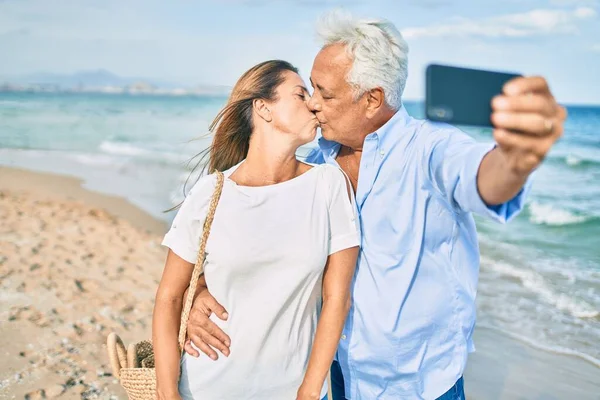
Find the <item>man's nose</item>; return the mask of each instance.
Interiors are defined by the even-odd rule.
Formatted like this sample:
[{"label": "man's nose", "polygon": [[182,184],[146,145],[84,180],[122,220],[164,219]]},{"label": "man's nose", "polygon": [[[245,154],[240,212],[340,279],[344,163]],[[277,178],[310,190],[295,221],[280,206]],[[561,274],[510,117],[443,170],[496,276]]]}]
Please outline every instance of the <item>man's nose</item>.
[{"label": "man's nose", "polygon": [[316,96],[315,97],[314,95],[310,97],[308,102],[307,105],[311,112],[315,113],[313,112],[321,111],[321,107],[319,102],[317,101]]}]

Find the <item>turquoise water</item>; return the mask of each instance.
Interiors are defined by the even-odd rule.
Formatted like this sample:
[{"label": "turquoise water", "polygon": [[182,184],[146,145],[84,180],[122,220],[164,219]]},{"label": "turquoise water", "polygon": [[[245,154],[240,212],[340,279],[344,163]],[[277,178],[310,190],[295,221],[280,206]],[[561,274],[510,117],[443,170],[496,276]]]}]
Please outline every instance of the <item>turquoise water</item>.
[{"label": "turquoise water", "polygon": [[[546,350],[576,355],[600,366],[600,206],[600,107],[570,107],[564,138],[556,145],[541,168],[536,172],[534,186],[524,211],[509,225],[501,225],[478,218],[482,258],[478,302],[478,325],[493,328]],[[183,184],[190,173],[189,159],[206,146],[210,139],[205,136],[210,122],[226,99],[221,97],[163,97],[111,95],[94,95],[4,94],[0,95],[0,164],[83,177],[87,188],[122,196],[160,218],[169,221],[174,215],[161,212],[183,199]],[[463,128],[481,142],[491,140],[491,130]],[[405,105],[412,116],[423,116],[421,103],[409,103]],[[302,155],[316,143],[312,143],[301,150]]]}]

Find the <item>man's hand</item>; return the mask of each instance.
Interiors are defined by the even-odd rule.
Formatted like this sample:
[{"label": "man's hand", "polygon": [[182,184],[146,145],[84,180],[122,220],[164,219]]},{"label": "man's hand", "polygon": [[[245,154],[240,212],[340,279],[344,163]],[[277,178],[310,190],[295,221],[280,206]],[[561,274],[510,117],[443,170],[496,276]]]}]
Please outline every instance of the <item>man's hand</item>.
[{"label": "man's hand", "polygon": [[563,125],[567,115],[565,108],[557,104],[545,79],[541,77],[520,77],[507,82],[503,89],[503,94],[493,99],[492,104],[492,122],[495,126],[494,137],[508,167],[516,176],[524,178],[537,168],[553,145],[563,135]]},{"label": "man's hand", "polygon": [[197,357],[201,354],[191,345],[190,341],[204,353],[214,360],[218,359],[217,353],[214,349],[220,350],[223,355],[229,356],[230,352],[229,348],[231,341],[229,337],[212,321],[209,318],[212,313],[224,321],[229,317],[226,311],[210,293],[206,287],[203,287],[194,300],[189,318],[187,332],[189,338],[184,345],[184,350],[192,356]]}]

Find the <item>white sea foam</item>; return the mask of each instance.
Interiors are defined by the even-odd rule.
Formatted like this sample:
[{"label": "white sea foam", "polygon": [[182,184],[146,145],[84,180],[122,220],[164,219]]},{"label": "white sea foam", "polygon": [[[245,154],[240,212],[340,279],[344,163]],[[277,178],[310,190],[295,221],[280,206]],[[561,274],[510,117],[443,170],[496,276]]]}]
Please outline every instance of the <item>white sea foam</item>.
[{"label": "white sea foam", "polygon": [[487,268],[499,274],[518,279],[524,287],[543,301],[557,309],[580,319],[590,319],[600,316],[600,311],[596,309],[590,304],[582,300],[575,299],[566,294],[557,292],[552,287],[541,274],[535,271],[524,268],[518,268],[506,263],[487,259],[482,257],[482,260]]},{"label": "white sea foam", "polygon": [[565,161],[567,165],[572,166],[576,166],[580,164],[581,164],[582,160],[576,156],[570,154],[566,156]]},{"label": "white sea foam", "polygon": [[115,159],[112,157],[106,155],[94,154],[80,153],[82,154],[74,154],[70,157],[78,162],[82,164],[93,166],[109,166],[115,164]]},{"label": "white sea foam", "polygon": [[106,153],[110,154],[128,156],[137,156],[147,154],[149,153],[149,151],[133,145],[132,144],[107,141],[103,141],[99,147],[100,150]]},{"label": "white sea foam", "polygon": [[493,325],[482,323],[478,323],[477,327],[493,330],[501,333],[528,345],[533,348],[551,353],[577,357],[586,361],[600,368],[600,360],[586,353],[571,349],[559,346],[554,346],[542,344],[538,339],[533,339],[523,335],[515,334],[514,332],[503,329]]},{"label": "white sea foam", "polygon": [[528,204],[528,208],[530,215],[529,221],[536,224],[542,224],[556,226],[566,225],[580,223],[586,221],[586,216],[577,215],[569,211],[556,207],[552,205],[539,203],[534,201]]},{"label": "white sea foam", "polygon": [[143,159],[144,161],[163,162],[174,164],[181,164],[190,158],[190,156],[166,150],[160,148],[160,145],[152,145],[145,148],[135,144],[110,141],[105,141],[100,144],[99,149],[103,153],[116,156],[139,159]]}]

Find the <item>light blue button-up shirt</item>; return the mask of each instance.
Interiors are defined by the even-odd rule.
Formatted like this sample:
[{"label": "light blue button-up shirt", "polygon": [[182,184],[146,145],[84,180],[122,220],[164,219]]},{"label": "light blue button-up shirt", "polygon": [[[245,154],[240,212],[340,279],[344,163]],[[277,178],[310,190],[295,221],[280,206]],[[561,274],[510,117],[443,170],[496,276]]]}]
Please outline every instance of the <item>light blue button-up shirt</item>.
[{"label": "light blue button-up shirt", "polygon": [[[481,144],[455,127],[411,118],[402,107],[383,127],[365,138],[361,160],[356,198],[362,234],[360,255],[353,285],[353,304],[346,322],[337,355],[345,380],[346,397],[353,400],[396,399],[435,399],[450,389],[463,374],[469,352],[473,351],[472,335],[475,323],[475,302],[479,265],[479,252],[476,228],[472,213],[477,213],[505,223],[521,209],[530,184],[508,203],[493,207],[487,207],[479,195],[476,184],[477,171],[483,157],[493,148],[493,144]],[[307,162],[335,164],[340,145],[321,138],[317,149],[308,156]]]}]

